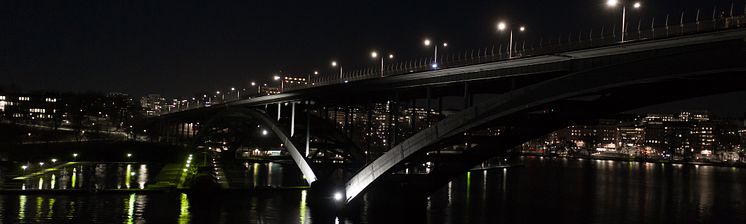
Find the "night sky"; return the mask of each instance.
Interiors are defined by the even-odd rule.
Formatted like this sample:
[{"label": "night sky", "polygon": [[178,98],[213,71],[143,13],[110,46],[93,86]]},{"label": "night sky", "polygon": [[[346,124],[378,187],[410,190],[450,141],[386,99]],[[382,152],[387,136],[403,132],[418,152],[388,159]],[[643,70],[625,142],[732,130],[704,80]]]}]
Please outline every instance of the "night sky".
[{"label": "night sky", "polygon": [[[316,69],[325,74],[331,72],[329,61],[338,59],[346,69],[374,65],[368,54],[373,48],[386,53],[392,52],[400,59],[426,57],[432,53],[420,44],[425,37],[450,43],[446,52],[493,45],[505,41],[505,35],[496,32],[495,25],[499,19],[526,25],[529,31],[519,38],[531,39],[588,30],[619,22],[621,10],[605,7],[605,0],[590,1],[584,0],[540,1],[536,0],[450,1],[301,1],[297,2],[281,1],[177,1],[85,1],[0,1],[0,86],[16,85],[23,90],[40,90],[122,92],[136,96],[152,93],[159,93],[166,96],[189,96],[198,91],[210,91],[245,86],[251,81],[268,82],[271,75],[281,71],[285,74],[304,75]],[[678,16],[685,9],[686,20],[694,20],[697,8],[703,8],[703,17],[711,17],[713,5],[729,12],[731,0],[644,0],[642,10],[629,12],[632,22],[641,17],[649,22],[650,17],[664,18],[667,13]],[[735,13],[743,14],[744,1],[735,1]]]}]

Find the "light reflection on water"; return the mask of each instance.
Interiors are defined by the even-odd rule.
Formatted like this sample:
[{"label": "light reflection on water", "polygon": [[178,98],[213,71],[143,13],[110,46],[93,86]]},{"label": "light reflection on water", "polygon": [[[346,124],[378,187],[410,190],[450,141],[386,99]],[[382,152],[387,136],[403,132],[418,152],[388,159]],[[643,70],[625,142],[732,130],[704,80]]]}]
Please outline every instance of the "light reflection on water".
[{"label": "light reflection on water", "polygon": [[[746,219],[746,206],[743,201],[746,184],[746,170],[723,167],[694,166],[632,162],[559,159],[523,159],[525,167],[472,172],[454,180],[423,202],[423,212],[409,211],[393,211],[389,209],[365,205],[352,217],[318,218],[305,203],[308,196],[305,190],[274,191],[257,194],[215,194],[206,199],[183,193],[131,194],[16,195],[0,195],[0,223],[15,223],[23,221],[30,223],[279,223],[311,223],[315,221],[354,223],[402,222],[401,213],[416,219],[411,223],[533,223],[547,221],[554,223],[744,223]],[[268,170],[255,169],[249,172],[267,172],[253,177],[269,181]],[[139,165],[133,165],[132,169],[141,169]],[[273,178],[278,171],[272,168]]]},{"label": "light reflection on water", "polygon": [[150,175],[147,169],[157,165],[147,164],[102,163],[93,164],[86,163],[82,164],[74,164],[58,168],[58,169],[30,177],[21,184],[21,189],[54,190],[83,189],[95,190],[108,189],[131,189],[135,187],[139,189],[144,189],[148,183],[153,182],[155,177]]}]

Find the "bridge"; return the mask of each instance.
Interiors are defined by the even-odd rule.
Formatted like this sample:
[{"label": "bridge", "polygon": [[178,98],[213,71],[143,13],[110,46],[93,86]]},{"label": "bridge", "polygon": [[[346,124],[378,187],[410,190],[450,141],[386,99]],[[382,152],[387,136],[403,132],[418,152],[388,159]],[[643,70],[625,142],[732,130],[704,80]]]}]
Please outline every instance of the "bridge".
[{"label": "bridge", "polygon": [[[234,137],[221,137],[237,144],[256,138],[257,128],[268,128],[288,151],[310,185],[333,180],[341,182],[325,190],[326,194],[345,203],[359,201],[364,194],[380,188],[394,188],[403,195],[425,196],[485,160],[505,153],[508,149],[566,126],[574,122],[655,104],[706,95],[746,90],[746,25],[744,17],[703,24],[699,23],[641,31],[623,43],[609,36],[562,47],[555,46],[521,52],[521,56],[508,58],[485,49],[478,51],[485,57],[445,56],[436,70],[427,63],[419,63],[409,66],[394,65],[382,73],[371,69],[334,76],[314,77],[305,85],[288,85],[281,94],[266,96],[250,96],[205,107],[189,108],[155,117],[147,130],[152,138],[173,142],[189,140],[192,146],[205,145],[211,133],[219,132]],[[322,161],[340,157],[344,165],[341,171],[329,172],[319,168]]]}]

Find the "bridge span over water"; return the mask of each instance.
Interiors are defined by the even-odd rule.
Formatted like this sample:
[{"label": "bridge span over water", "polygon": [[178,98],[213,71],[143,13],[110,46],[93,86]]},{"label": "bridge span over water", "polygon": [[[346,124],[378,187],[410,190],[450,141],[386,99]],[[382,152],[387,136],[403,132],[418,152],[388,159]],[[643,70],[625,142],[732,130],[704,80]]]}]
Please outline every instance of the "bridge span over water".
[{"label": "bridge span over water", "polygon": [[[347,204],[359,200],[363,194],[379,187],[394,187],[407,195],[425,195],[482,162],[524,142],[563,127],[573,122],[665,102],[720,93],[746,90],[746,28],[733,28],[660,38],[646,38],[622,43],[614,42],[581,48],[495,61],[479,61],[463,65],[384,76],[348,77],[334,81],[315,82],[310,86],[289,88],[280,94],[242,99],[211,106],[175,112],[155,117],[149,133],[166,140],[186,134],[174,124],[201,122],[200,132],[206,133],[228,120],[248,119],[242,127],[257,126],[268,127],[284,145],[310,184],[334,176],[345,183],[336,190]],[[315,163],[333,154],[347,165],[342,175],[319,172]],[[205,134],[193,133],[185,135],[195,138]]]}]

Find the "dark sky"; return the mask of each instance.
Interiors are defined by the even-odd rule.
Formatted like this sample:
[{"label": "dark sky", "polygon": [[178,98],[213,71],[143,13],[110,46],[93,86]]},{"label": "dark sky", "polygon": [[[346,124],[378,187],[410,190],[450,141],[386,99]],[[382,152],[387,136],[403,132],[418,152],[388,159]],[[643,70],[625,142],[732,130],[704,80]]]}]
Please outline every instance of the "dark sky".
[{"label": "dark sky", "polygon": [[[426,37],[448,41],[450,51],[489,46],[505,39],[495,31],[495,23],[502,19],[523,24],[529,28],[525,38],[535,38],[588,30],[618,22],[620,11],[607,8],[604,0],[562,0],[422,1],[418,0],[376,1],[233,1],[156,1],[152,0],[112,1],[61,1],[5,0],[0,2],[0,86],[16,85],[25,90],[41,90],[123,92],[137,96],[149,93],[158,93],[168,96],[187,96],[199,91],[211,91],[248,85],[251,80],[265,82],[274,73],[281,71],[287,74],[306,74],[316,69],[324,73],[330,72],[329,61],[336,58],[347,68],[361,67],[374,64],[368,57],[371,49],[391,50],[400,58],[428,57],[431,52],[422,46],[422,39]],[[731,0],[649,0],[643,2],[643,9],[629,14],[634,22],[638,16],[663,18],[667,12],[678,16],[682,9],[687,9],[687,20],[693,20],[698,7],[711,14],[713,5],[728,10]],[[740,15],[744,10],[744,1],[736,1],[735,10]]]}]

